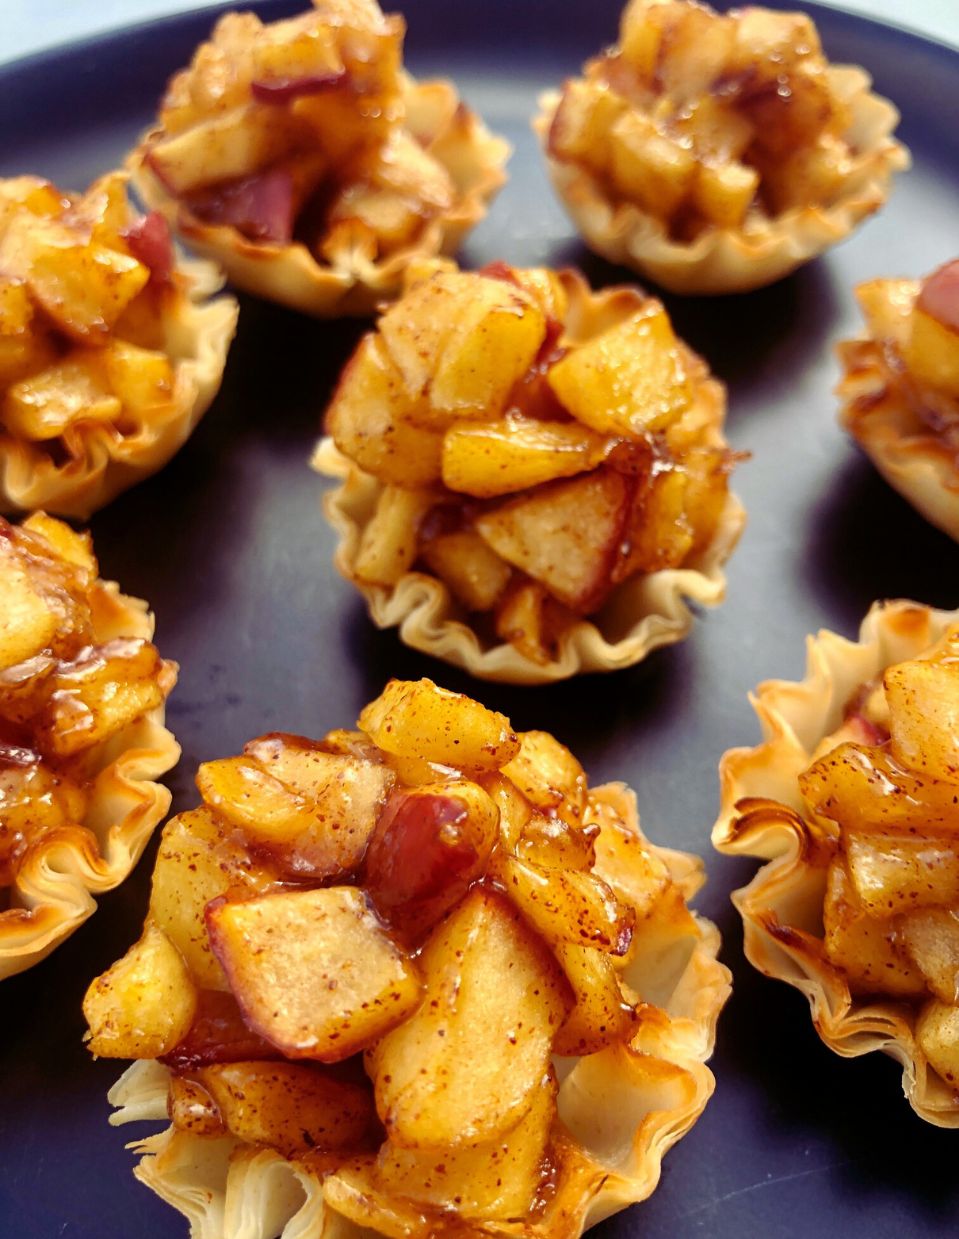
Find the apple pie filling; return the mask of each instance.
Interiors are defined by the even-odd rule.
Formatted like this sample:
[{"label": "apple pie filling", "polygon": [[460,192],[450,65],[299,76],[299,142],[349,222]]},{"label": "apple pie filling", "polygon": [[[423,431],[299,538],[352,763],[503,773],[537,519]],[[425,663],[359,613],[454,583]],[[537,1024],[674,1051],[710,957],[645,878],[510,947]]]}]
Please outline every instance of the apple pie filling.
[{"label": "apple pie filling", "polygon": [[[504,716],[427,681],[391,683],[360,715],[357,731],[332,731],[321,742],[275,732],[249,742],[241,756],[206,762],[196,777],[204,804],[173,819],[163,831],[143,937],[88,990],[85,1006],[94,1054],[160,1060],[171,1129],[140,1146],[152,1155],[142,1176],[175,1203],[174,1167],[207,1164],[206,1150],[228,1149],[234,1171],[251,1145],[291,1160],[321,1189],[325,1206],[361,1227],[424,1237],[458,1220],[492,1226],[523,1216],[534,1226],[561,1206],[577,1231],[609,1173],[563,1188],[579,1157],[574,1103],[566,1116],[561,1098],[587,1055],[597,1071],[639,1052],[644,1028],[668,1029],[667,1014],[642,1000],[644,950],[686,940],[693,955],[704,932],[687,910],[676,858],[647,844],[617,791],[591,790],[574,755],[545,732],[515,733]],[[711,960],[698,975],[710,994],[710,1026],[726,993],[725,972]],[[678,1058],[657,1064],[662,1081],[684,1075]]]},{"label": "apple pie filling", "polygon": [[[501,183],[507,145],[491,137],[446,81],[416,82],[402,69],[403,18],[382,13],[374,0],[315,0],[312,12],[264,25],[254,13],[229,13],[218,22],[209,41],[198,47],[190,66],[172,77],[155,126],[132,157],[137,186],[149,202],[163,210],[189,243],[222,261],[236,284],[307,310],[325,314],[348,304],[352,313],[370,310],[382,288],[383,265],[406,254],[447,252],[482,215],[486,200]],[[349,302],[349,280],[372,281],[369,305]]]},{"label": "apple pie filling", "polygon": [[194,280],[178,268],[166,221],[157,213],[139,216],[128,203],[125,175],[114,172],[101,177],[83,196],[65,194],[48,182],[28,175],[0,181],[0,504],[7,508],[44,506],[68,515],[86,515],[140,475],[158,468],[181,443],[217,389],[235,319],[235,305],[226,299],[198,308],[189,301]]},{"label": "apple pie filling", "polygon": [[498,262],[475,274],[441,269],[413,280],[402,299],[385,312],[348,363],[327,413],[326,428],[340,452],[382,487],[349,571],[358,584],[391,589],[413,572],[438,578],[478,629],[539,664],[549,663],[572,624],[601,610],[624,581],[692,564],[713,539],[728,499],[728,476],[735,459],[720,435],[725,396],[703,361],[676,337],[661,302],[623,287],[594,297],[575,273],[514,269]]},{"label": "apple pie filling", "polygon": [[[60,915],[66,896],[55,874],[72,851],[76,858],[64,880],[69,887],[89,862],[91,889],[106,889],[126,875],[136,853],[169,803],[165,789],[145,783],[137,796],[132,782],[152,763],[154,776],[172,767],[178,752],[168,733],[151,727],[175,681],[176,665],[164,661],[145,635],[151,625],[144,608],[99,579],[89,539],[44,514],[35,514],[17,528],[0,519],[0,732],[0,977],[31,963],[39,942],[27,931],[42,924],[47,948],[68,928]],[[129,761],[126,750],[139,750]]]}]

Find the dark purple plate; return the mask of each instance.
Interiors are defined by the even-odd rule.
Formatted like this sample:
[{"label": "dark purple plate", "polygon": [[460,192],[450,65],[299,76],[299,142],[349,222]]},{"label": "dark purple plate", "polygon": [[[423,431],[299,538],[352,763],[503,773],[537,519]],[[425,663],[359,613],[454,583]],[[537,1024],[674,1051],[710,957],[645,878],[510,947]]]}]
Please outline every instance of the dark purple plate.
[{"label": "dark purple plate", "polygon": [[[594,779],[623,778],[637,788],[644,826],[655,840],[706,854],[710,881],[698,904],[722,929],[736,988],[719,1029],[716,1094],[694,1131],[669,1155],[655,1196],[600,1227],[601,1239],[715,1237],[879,1239],[955,1235],[959,1224],[956,1136],[921,1123],[902,1099],[898,1066],[882,1056],[843,1062],[820,1045],[800,995],[755,973],[741,958],[741,927],[727,897],[754,866],[711,855],[707,836],[718,805],[716,764],[725,747],[758,739],[746,693],[760,678],[801,674],[805,633],[826,625],[851,635],[874,597],[907,596],[950,608],[959,604],[959,547],[927,525],[881,481],[836,427],[834,342],[860,330],[850,288],[872,275],[923,274],[959,251],[959,126],[959,54],[899,30],[810,5],[832,59],[862,63],[903,112],[901,135],[914,151],[915,167],[899,179],[887,208],[839,248],[769,290],[721,300],[666,298],[678,329],[729,384],[731,443],[754,454],[735,479],[751,522],[730,567],[728,602],[700,619],[689,639],[628,672],[532,690],[480,684],[374,630],[357,595],[331,569],[334,538],[319,513],[321,483],[306,465],[331,382],[362,327],[315,322],[246,298],[222,393],[187,446],[161,474],[118,500],[91,522],[104,573],[154,606],[161,651],[182,665],[167,717],[185,750],[173,780],[177,810],[197,802],[192,780],[198,761],[235,752],[247,738],[273,728],[315,734],[350,723],[390,676],[430,675],[508,712],[519,727],[548,726],[575,749]],[[184,1239],[185,1221],[132,1179],[131,1129],[110,1129],[105,1094],[120,1064],[90,1061],[81,1043],[80,999],[87,984],[136,938],[146,905],[153,847],[133,875],[46,963],[0,986],[0,1237],[13,1239]],[[500,257],[519,264],[580,264],[597,285],[630,278],[587,253],[552,196],[528,124],[538,94],[615,36],[619,1],[408,0],[408,60],[415,73],[449,73],[486,120],[515,144],[510,183],[464,251],[468,266]],[[130,29],[0,69],[0,175],[35,171],[77,189],[117,162],[151,118],[164,82],[212,26],[207,11]],[[301,1],[255,6],[274,17],[305,7]]]}]

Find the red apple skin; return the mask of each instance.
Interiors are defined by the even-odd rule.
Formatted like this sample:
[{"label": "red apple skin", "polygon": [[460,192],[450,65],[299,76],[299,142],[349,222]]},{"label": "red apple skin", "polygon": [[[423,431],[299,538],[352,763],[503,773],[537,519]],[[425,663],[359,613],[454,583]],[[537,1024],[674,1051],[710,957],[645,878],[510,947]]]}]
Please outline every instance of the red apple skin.
[{"label": "red apple skin", "polygon": [[258,174],[195,193],[185,200],[192,213],[207,223],[232,226],[249,240],[288,245],[292,237],[294,218],[293,180],[288,170],[275,168]]},{"label": "red apple skin", "polygon": [[248,1027],[236,1000],[231,993],[215,991],[202,991],[196,1016],[187,1036],[168,1054],[160,1058],[162,1062],[176,1072],[190,1071],[209,1064],[281,1058],[280,1052],[275,1047]]},{"label": "red apple skin", "polygon": [[947,329],[959,335],[959,258],[943,265],[926,277],[923,282],[917,302],[917,307]]},{"label": "red apple skin", "polygon": [[484,874],[490,850],[474,837],[466,803],[452,794],[427,794],[401,790],[392,793],[379,819],[365,859],[363,883],[381,917],[405,934],[416,936],[437,922],[466,892],[471,883]]},{"label": "red apple skin", "polygon": [[159,283],[169,283],[173,273],[175,257],[169,226],[165,218],[157,211],[152,211],[121,233],[132,256],[150,269],[152,279]]},{"label": "red apple skin", "polygon": [[251,85],[251,92],[255,100],[262,103],[277,105],[282,105],[300,97],[317,94],[333,89],[343,83],[347,75],[345,69],[331,73],[278,78],[273,80],[254,80]]}]

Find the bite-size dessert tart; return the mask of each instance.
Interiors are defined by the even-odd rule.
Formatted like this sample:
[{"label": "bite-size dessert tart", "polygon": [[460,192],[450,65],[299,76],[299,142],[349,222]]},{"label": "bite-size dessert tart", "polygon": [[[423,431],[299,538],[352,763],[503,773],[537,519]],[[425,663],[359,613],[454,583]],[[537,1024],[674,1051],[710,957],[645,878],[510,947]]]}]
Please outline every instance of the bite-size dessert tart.
[{"label": "bite-size dessert tart", "polygon": [[144,936],[91,987],[84,1002],[95,1054],[138,1059],[112,1090],[116,1121],[170,1119],[167,1129],[140,1142],[138,1176],[189,1218],[195,1239],[377,1233],[414,1239],[448,1233],[571,1235],[654,1190],[664,1152],[694,1124],[713,1089],[707,1059],[730,974],[716,959],[718,932],[686,907],[704,877],[700,860],[649,844],[639,828],[633,794],[620,783],[592,789],[571,752],[545,732],[514,733],[505,716],[423,680],[393,681],[360,715],[357,731],[332,731],[320,742],[276,732],[249,742],[242,755],[205,763],[196,777],[204,804],[168,822],[161,842]]},{"label": "bite-size dessert tart", "polygon": [[837,390],[843,401],[840,419],[889,483],[932,523],[959,540],[959,261],[954,259],[922,279],[876,279],[860,285],[855,291],[867,324],[864,337],[840,343],[839,354],[844,373]]},{"label": "bite-size dessert tart", "polygon": [[743,511],[727,485],[734,458],[722,435],[726,393],[704,362],[676,337],[661,302],[624,286],[593,294],[578,273],[514,269],[497,262],[475,274],[430,264],[413,271],[406,294],[385,312],[348,362],[326,416],[327,432],[313,463],[343,483],[326,496],[326,512],[341,536],[336,565],[365,595],[373,620],[381,627],[399,625],[402,640],[487,678],[533,683],[635,664],[653,648],[683,638],[693,621],[686,600],[715,605],[725,594],[724,564],[742,528]]},{"label": "bite-size dessert tart", "polygon": [[170,792],[155,781],[175,765],[180,749],[164,725],[164,702],[176,679],[176,664],[163,660],[150,640],[154,624],[145,602],[121,594],[116,583],[100,580],[90,538],[39,512],[17,527],[0,518],[0,817],[0,978],[10,976],[41,960],[96,910],[93,896],[117,886],[131,872],[153,829],[169,808]]},{"label": "bite-size dessert tart", "polygon": [[24,176],[0,180],[0,509],[8,510],[45,508],[60,514],[84,518],[138,480],[160,469],[186,440],[218,390],[237,317],[236,303],[229,297],[210,299],[221,283],[217,272],[206,263],[181,261],[175,256],[166,222],[155,212],[142,217],[127,201],[127,176],[113,171],[97,180],[84,195],[67,194],[41,178]]},{"label": "bite-size dessert tart", "polygon": [[771,681],[758,687],[755,705],[765,736],[758,748],[730,750],[721,761],[722,807],[712,838],[719,850],[769,861],[733,899],[744,918],[747,957],[764,973],[791,983],[808,997],[817,1031],[828,1046],[846,1057],[881,1049],[902,1064],[904,1094],[921,1117],[942,1127],[959,1125],[959,616],[902,600],[873,606],[855,643],[825,630],[809,641],[807,675],[801,683]]},{"label": "bite-size dessert tart", "polygon": [[254,13],[227,13],[196,52],[191,65],[171,79],[156,123],[129,158],[136,186],[147,202],[162,212],[189,247],[219,262],[235,286],[308,313],[326,316],[370,313],[379,302],[396,294],[411,258],[454,252],[465,235],[484,215],[488,201],[504,182],[508,143],[490,134],[445,79],[418,82],[402,69],[403,18],[384,15],[375,0],[314,0],[312,12],[264,25]]},{"label": "bite-size dessert tart", "polygon": [[693,0],[630,0],[622,14],[619,44],[585,63],[583,76],[544,96],[536,124],[556,190],[584,239],[597,253],[647,275],[665,287],[682,293],[726,293],[758,288],[780,278],[839,241],[886,200],[892,173],[909,166],[908,150],[891,137],[899,118],[894,106],[870,91],[871,77],[859,66],[831,65],[823,54],[816,28],[808,15],[749,7],[720,14]]}]

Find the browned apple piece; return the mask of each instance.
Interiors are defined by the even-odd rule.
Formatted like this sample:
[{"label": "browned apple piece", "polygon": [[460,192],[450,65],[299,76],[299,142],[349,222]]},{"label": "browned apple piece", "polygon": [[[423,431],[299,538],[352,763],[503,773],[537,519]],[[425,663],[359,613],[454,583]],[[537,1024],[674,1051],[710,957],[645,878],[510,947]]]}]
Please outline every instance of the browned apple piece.
[{"label": "browned apple piece", "polygon": [[626,826],[618,816],[605,810],[605,806],[591,805],[586,817],[600,828],[593,844],[595,857],[594,872],[606,882],[624,905],[633,909],[636,917],[637,933],[642,932],[641,920],[649,915],[670,886],[671,880],[667,865],[644,842],[640,835]]},{"label": "browned apple piece", "polygon": [[595,609],[611,586],[611,577],[630,503],[632,483],[619,473],[601,469],[582,477],[541,487],[530,494],[505,503],[477,518],[476,529],[500,556],[546,587],[551,594],[575,611],[586,612]]},{"label": "browned apple piece", "polygon": [[952,1005],[959,1005],[959,913],[945,907],[932,907],[904,913],[899,922],[899,932],[906,952],[923,974],[930,989],[940,1001]]},{"label": "browned apple piece", "polygon": [[514,857],[503,857],[501,863],[501,880],[511,899],[538,933],[552,946],[562,943],[594,947],[614,955],[625,955],[630,947],[635,920],[632,910],[618,901],[607,884],[593,874],[570,870],[546,869]]},{"label": "browned apple piece", "polygon": [[141,639],[117,638],[96,648],[96,652],[84,651],[72,662],[61,662],[52,680],[50,699],[36,727],[37,739],[46,752],[60,758],[72,756],[101,742],[163,703],[175,679],[175,666],[163,661],[153,645]]},{"label": "browned apple piece", "polygon": [[59,625],[59,615],[37,591],[14,546],[8,539],[0,538],[0,570],[4,584],[4,605],[0,614],[0,671],[10,668],[40,652],[50,643]]},{"label": "browned apple piece", "polygon": [[290,153],[301,131],[298,125],[280,111],[253,105],[233,109],[206,118],[181,132],[151,143],[145,163],[171,194],[183,197],[203,188],[247,177]]},{"label": "browned apple piece", "polygon": [[300,1063],[247,1061],[207,1066],[196,1071],[196,1079],[211,1096],[227,1129],[244,1144],[275,1148],[288,1158],[313,1150],[355,1150],[370,1141],[376,1119],[368,1089],[336,1078],[316,1065]]},{"label": "browned apple piece", "polygon": [[407,933],[418,933],[436,922],[465,895],[469,885],[484,874],[498,831],[498,808],[488,794],[474,782],[463,780],[454,784],[444,783],[394,791],[378,821],[364,863],[364,883],[377,909],[390,923]]},{"label": "browned apple piece", "polygon": [[399,755],[415,757],[468,771],[496,770],[510,760],[520,747],[506,717],[465,696],[439,687],[426,678],[419,681],[391,680],[378,698],[362,710],[358,725],[382,750]]},{"label": "browned apple piece", "polygon": [[83,788],[64,774],[42,763],[39,755],[19,747],[0,743],[0,888],[13,883],[20,856],[33,841],[50,830],[82,821],[87,807],[87,796]]},{"label": "browned apple piece", "polygon": [[627,200],[639,203],[643,209],[657,216],[667,218],[674,214],[689,194],[697,171],[696,155],[690,147],[663,132],[650,117],[636,110],[627,110],[616,119],[608,135],[610,177],[616,190]]},{"label": "browned apple piece", "polygon": [[543,585],[536,582],[522,579],[512,583],[507,589],[496,610],[494,623],[497,635],[514,646],[521,655],[536,664],[545,665],[554,657],[554,643],[548,619],[548,607],[549,597]]},{"label": "browned apple piece", "polygon": [[2,423],[16,437],[34,441],[46,441],[62,435],[76,422],[115,422],[120,416],[124,406],[111,389],[99,350],[74,349],[67,357],[31,374],[10,386],[5,395],[2,408]]},{"label": "browned apple piece", "polygon": [[202,1137],[224,1135],[226,1129],[217,1107],[210,1093],[197,1082],[173,1074],[169,1080],[167,1107],[172,1125],[178,1130]]},{"label": "browned apple piece", "polygon": [[186,1034],[196,1013],[197,993],[180,954],[159,927],[148,921],[140,940],[107,971],[91,983],[83,1001],[83,1012],[90,1029],[89,1048],[96,1056],[125,1058],[156,1058],[170,1051]]},{"label": "browned apple piece", "polygon": [[290,1057],[336,1062],[361,1050],[411,1014],[420,1002],[421,988],[415,967],[384,931],[361,891],[351,886],[273,893],[237,903],[215,901],[205,913],[211,942],[249,1026]]},{"label": "browned apple piece", "polygon": [[911,833],[900,833],[868,827],[843,828],[843,842],[849,873],[863,906],[870,915],[888,917],[909,909],[930,906],[948,906],[959,900],[959,852],[956,847],[956,830],[933,831],[925,825]]},{"label": "browned apple piece", "polygon": [[528,1216],[544,1179],[548,1141],[556,1109],[557,1083],[551,1071],[534,1086],[530,1109],[511,1130],[492,1140],[463,1144],[439,1151],[405,1148],[388,1141],[380,1150],[373,1173],[376,1182],[391,1196],[404,1197],[447,1210],[453,1201],[462,1218],[503,1219]]},{"label": "browned apple piece", "polygon": [[287,786],[251,758],[234,757],[202,763],[198,769],[196,783],[204,802],[233,825],[240,828],[254,839],[268,843],[292,841],[315,825],[315,817],[308,800]]},{"label": "browned apple piece", "polygon": [[503,768],[503,774],[512,780],[530,802],[542,810],[555,813],[573,826],[580,824],[586,803],[587,783],[585,772],[570,750],[547,732],[534,730],[519,734],[520,750],[516,757]]},{"label": "browned apple piece", "polygon": [[840,856],[830,863],[823,912],[826,955],[831,962],[845,973],[851,992],[858,994],[883,993],[901,997],[917,997],[926,993],[924,976],[898,944],[895,919],[870,917],[859,898]]},{"label": "browned apple piece", "polygon": [[634,314],[570,352],[549,369],[548,382],[562,404],[579,421],[602,435],[623,435],[634,438],[665,427],[691,402],[690,384],[669,319],[660,302],[650,299]]},{"label": "browned apple piece", "polygon": [[512,570],[475,531],[466,529],[438,535],[425,542],[422,547],[422,556],[426,563],[449,587],[456,598],[469,610],[490,610],[506,589]]},{"label": "browned apple piece", "polygon": [[405,390],[400,372],[391,358],[381,336],[370,334],[364,338],[344,369],[326,414],[326,428],[340,450],[363,469],[384,482],[408,488],[426,487],[439,480],[441,475],[442,437],[438,432],[415,425],[411,419],[416,413],[416,399]]},{"label": "browned apple piece", "polygon": [[536,811],[530,816],[516,842],[514,850],[518,858],[538,868],[583,871],[591,869],[594,862],[594,842],[599,829],[592,825],[584,828],[579,822],[571,825],[558,814],[547,814]]},{"label": "browned apple piece", "polygon": [[552,1038],[571,1006],[568,985],[552,955],[523,922],[518,912],[500,895],[477,885],[433,932],[420,957],[426,988],[423,1002],[414,1015],[382,1039],[372,1063],[377,1109],[393,1145],[416,1149],[456,1148],[505,1134],[531,1109],[538,1085],[548,1068]]},{"label": "browned apple piece", "polygon": [[554,1053],[561,1056],[583,1056],[598,1052],[612,1044],[629,1040],[638,1025],[635,1011],[624,998],[616,972],[608,955],[597,948],[563,943],[553,947],[575,995],[575,1006],[558,1032],[554,1042]]},{"label": "browned apple piece", "polygon": [[910,660],[888,668],[883,678],[889,710],[889,726],[893,753],[914,771],[954,784],[959,783],[959,661]]},{"label": "browned apple piece", "polygon": [[627,106],[626,100],[601,83],[573,79],[565,83],[560,100],[551,122],[547,140],[549,152],[558,158],[581,162],[601,168],[608,154],[610,131]]},{"label": "browned apple piece", "polygon": [[200,990],[195,1014],[189,1029],[172,1050],[160,1056],[163,1062],[175,1072],[192,1070],[215,1063],[240,1061],[253,1059],[266,1060],[276,1057],[278,1052],[272,1045],[249,1028],[243,1018],[235,998],[230,992],[211,990]]},{"label": "browned apple piece", "polygon": [[537,486],[550,481],[583,473],[596,467],[608,455],[611,443],[576,422],[547,422],[512,414],[501,420],[458,423],[447,430],[443,440],[442,473],[444,484],[454,491],[480,498],[491,498]]},{"label": "browned apple piece", "polygon": [[959,396],[959,259],[942,266],[923,280],[909,323],[909,333],[903,345],[903,353],[908,369],[922,381],[953,396]]},{"label": "browned apple piece", "polygon": [[366,582],[388,586],[396,585],[402,576],[411,569],[417,556],[419,527],[423,518],[435,504],[435,495],[429,491],[409,490],[401,486],[385,485],[380,494],[374,514],[363,530],[354,566],[356,576]]},{"label": "browned apple piece", "polygon": [[500,773],[478,776],[481,784],[490,796],[497,808],[499,816],[498,827],[500,847],[508,853],[515,852],[523,832],[533,816],[533,808],[512,781]]},{"label": "browned apple piece", "polygon": [[923,1009],[917,1022],[916,1035],[920,1048],[939,1075],[954,1087],[959,1085],[959,1005],[944,1003],[933,999]]},{"label": "browned apple piece", "polygon": [[694,533],[686,513],[687,475],[683,468],[666,467],[652,470],[637,489],[624,532],[622,552],[613,567],[612,578],[615,584],[639,572],[651,573],[681,565],[694,544]]},{"label": "browned apple piece", "polygon": [[204,807],[176,816],[164,827],[153,875],[149,912],[178,949],[197,984],[205,989],[226,990],[228,983],[210,947],[204,916],[206,904],[225,894],[248,896],[270,888],[279,878],[276,869],[261,857],[254,863],[246,846],[212,810]]}]

